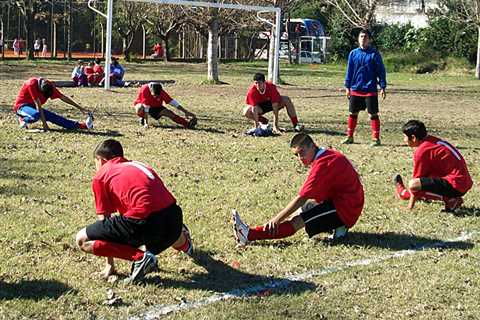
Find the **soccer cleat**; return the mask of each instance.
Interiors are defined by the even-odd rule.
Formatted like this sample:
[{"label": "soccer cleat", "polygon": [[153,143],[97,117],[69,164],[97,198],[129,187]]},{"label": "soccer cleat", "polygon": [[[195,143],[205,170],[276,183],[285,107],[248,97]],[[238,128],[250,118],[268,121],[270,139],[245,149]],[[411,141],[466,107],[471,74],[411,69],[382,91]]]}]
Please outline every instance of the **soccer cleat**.
[{"label": "soccer cleat", "polygon": [[375,139],[371,142],[370,146],[374,147],[379,146],[381,146],[381,142],[380,139]]},{"label": "soccer cleat", "polygon": [[393,179],[394,184],[397,185],[399,184],[400,185],[404,186],[403,181],[403,180],[400,174],[396,174]]},{"label": "soccer cleat", "polygon": [[25,122],[23,117],[18,117],[19,125],[19,127],[24,129],[28,129],[28,125],[27,122]]},{"label": "soccer cleat", "polygon": [[85,123],[87,129],[93,129],[93,122],[94,120],[93,113],[89,112],[86,120]]},{"label": "soccer cleat", "polygon": [[445,207],[444,212],[455,212],[456,210],[456,209],[460,208],[463,203],[463,198],[461,197],[456,197],[454,198],[449,198],[444,200],[445,202]]},{"label": "soccer cleat", "polygon": [[236,209],[233,209],[232,212],[233,223],[234,235],[236,240],[239,245],[243,246],[247,245],[249,241],[248,240],[249,226],[242,221],[239,214]]},{"label": "soccer cleat", "polygon": [[405,190],[404,183],[403,185],[403,180],[400,174],[396,174],[393,178],[393,182],[395,186],[395,197],[398,199],[402,199],[401,194],[402,191]]},{"label": "soccer cleat", "polygon": [[354,139],[353,136],[349,136],[341,143],[344,144],[352,144],[354,143]]},{"label": "soccer cleat", "polygon": [[348,232],[348,230],[346,226],[342,226],[335,229],[334,228],[333,234],[328,238],[331,240],[335,240],[339,239],[344,238],[347,236]]},{"label": "soccer cleat", "polygon": [[187,248],[184,252],[189,256],[191,257],[193,254],[193,248],[194,250],[193,244],[190,233],[188,228],[184,223],[182,227],[182,232],[188,243],[188,247]]},{"label": "soccer cleat", "polygon": [[142,116],[140,119],[139,117],[139,122],[141,126],[144,126],[145,124],[145,120]]},{"label": "soccer cleat", "polygon": [[299,123],[297,123],[294,127],[294,131],[297,132],[302,132],[304,129],[304,125]]},{"label": "soccer cleat", "polygon": [[187,126],[188,129],[194,129],[197,124],[198,120],[197,122],[197,118],[193,118],[189,120]]},{"label": "soccer cleat", "polygon": [[128,280],[132,283],[136,283],[143,280],[146,274],[153,272],[158,270],[157,263],[157,258],[153,254],[146,250],[142,259],[138,261],[133,261],[131,274]]}]

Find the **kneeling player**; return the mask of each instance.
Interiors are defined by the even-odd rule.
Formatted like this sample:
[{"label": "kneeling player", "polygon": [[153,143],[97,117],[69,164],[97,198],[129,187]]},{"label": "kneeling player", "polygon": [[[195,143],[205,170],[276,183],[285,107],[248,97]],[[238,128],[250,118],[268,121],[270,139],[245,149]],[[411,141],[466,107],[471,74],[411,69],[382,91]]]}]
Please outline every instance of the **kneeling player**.
[{"label": "kneeling player", "polygon": [[261,73],[255,73],[253,80],[254,82],[248,90],[246,98],[246,106],[243,111],[245,117],[253,121],[256,129],[260,124],[258,123],[267,124],[269,120],[262,115],[273,110],[273,132],[279,134],[284,130],[278,127],[278,112],[284,107],[286,107],[288,115],[290,118],[295,131],[298,132],[303,131],[304,126],[298,122],[295,108],[291,100],[288,96],[281,96],[278,91],[275,85],[270,82],[265,82],[265,75]]},{"label": "kneeling player", "polygon": [[[241,220],[240,215],[233,209],[234,233],[238,243],[244,245],[251,241],[267,239],[277,239],[291,236],[300,229],[305,228],[306,233],[311,237],[321,232],[327,232],[334,231],[333,237],[338,238],[346,235],[348,229],[356,223],[362,211],[364,203],[364,191],[358,174],[349,160],[341,153],[332,149],[320,148],[315,144],[310,136],[303,133],[294,136],[290,145],[293,152],[304,165],[311,167],[309,174],[298,194],[291,202],[265,225],[251,228]],[[287,219],[301,207],[303,212]],[[308,199],[313,199],[315,204],[306,203]]]},{"label": "kneeling player", "polygon": [[457,149],[449,143],[436,137],[427,134],[426,126],[418,120],[410,120],[403,127],[404,141],[410,148],[416,148],[414,155],[414,161],[413,178],[409,181],[408,188],[405,188],[402,178],[399,174],[393,179],[396,186],[396,195],[398,199],[409,200],[408,208],[413,209],[416,200],[437,200],[444,201],[445,205],[445,211],[452,212],[461,206],[463,202],[462,196],[472,187],[473,183],[467,168],[466,162],[463,157]]},{"label": "kneeling player", "polygon": [[[197,119],[195,115],[184,108],[175,100],[171,98],[168,94],[162,87],[160,83],[151,82],[140,87],[137,97],[134,103],[134,107],[138,116],[140,117],[140,122],[146,129],[149,125],[148,115],[157,120],[164,116],[183,126],[184,128],[193,129],[197,123]],[[186,115],[184,116],[191,119],[188,120],[177,115],[162,105],[164,102],[169,104],[181,111]]]},{"label": "kneeling player", "polygon": [[[176,249],[191,255],[193,248],[188,229],[182,222],[182,210],[176,203],[175,199],[152,168],[142,163],[125,159],[122,146],[118,141],[111,139],[98,144],[94,152],[95,162],[97,171],[92,183],[95,200],[98,221],[79,231],[76,237],[77,245],[85,252],[100,256],[107,257],[107,264],[102,276],[107,277],[115,273],[113,257],[133,261],[130,282],[142,281],[144,275],[157,269],[157,260],[156,255],[171,246]],[[146,251],[139,250],[139,246],[145,246]],[[120,215],[111,215],[117,211]]]}]

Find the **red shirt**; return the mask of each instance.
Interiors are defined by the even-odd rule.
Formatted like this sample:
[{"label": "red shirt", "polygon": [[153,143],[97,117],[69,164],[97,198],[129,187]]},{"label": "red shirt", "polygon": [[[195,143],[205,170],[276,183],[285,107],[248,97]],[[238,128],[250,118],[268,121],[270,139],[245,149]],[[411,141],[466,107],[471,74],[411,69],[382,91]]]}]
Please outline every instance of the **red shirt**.
[{"label": "red shirt", "polygon": [[246,104],[252,106],[258,105],[264,102],[270,101],[273,103],[281,103],[281,97],[275,85],[268,81],[265,84],[265,91],[263,94],[259,92],[254,83],[248,90],[246,98]]},{"label": "red shirt", "polygon": [[[27,104],[34,106],[35,104],[35,99],[39,99],[42,105],[47,101],[47,99],[40,90],[38,80],[38,78],[31,78],[24,83],[17,97],[13,107],[13,111],[16,112],[22,105]],[[58,89],[54,85],[52,95],[49,99],[55,99],[60,98],[63,96]]]},{"label": "red shirt", "polygon": [[89,75],[93,75],[94,71],[94,68],[90,66],[85,66],[84,71],[84,72],[87,76]]},{"label": "red shirt", "polygon": [[420,144],[414,152],[414,163],[413,178],[432,177],[442,178],[448,181],[452,187],[462,193],[466,193],[471,188],[473,184],[472,180],[468,171],[466,163],[463,157],[457,149],[447,142],[433,136],[428,135]]},{"label": "red shirt", "polygon": [[320,148],[312,165],[308,176],[299,192],[299,196],[304,198],[313,199],[318,203],[325,201],[332,201],[337,211],[338,216],[345,225],[350,228],[356,223],[362,211],[364,203],[364,191],[358,174],[350,161],[340,152],[330,149],[326,149]]},{"label": "red shirt", "polygon": [[98,64],[95,64],[93,68],[94,73],[102,75],[104,74],[104,71],[102,66]]},{"label": "red shirt", "polygon": [[129,161],[122,157],[117,157],[105,163],[93,178],[92,187],[95,198],[96,210],[97,214],[107,214],[118,212],[127,217],[138,219],[146,219],[152,214],[168,207],[176,203],[175,199],[152,168],[138,162]]},{"label": "red shirt", "polygon": [[170,103],[173,99],[163,90],[162,89],[159,96],[153,96],[147,83],[139,88],[138,94],[134,104],[135,105],[140,103],[148,106],[152,108],[158,107],[162,107],[164,102],[166,103]]}]

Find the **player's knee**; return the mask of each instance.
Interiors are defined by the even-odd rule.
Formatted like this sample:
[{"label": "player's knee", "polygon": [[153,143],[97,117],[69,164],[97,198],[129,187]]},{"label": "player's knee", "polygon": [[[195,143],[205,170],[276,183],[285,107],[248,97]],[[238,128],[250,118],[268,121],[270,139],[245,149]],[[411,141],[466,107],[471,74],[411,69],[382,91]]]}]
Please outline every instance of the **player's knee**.
[{"label": "player's knee", "polygon": [[76,243],[79,248],[84,251],[85,251],[85,247],[84,249],[85,244],[88,239],[85,229],[83,229],[79,231],[76,236]]},{"label": "player's knee", "polygon": [[408,184],[408,187],[410,190],[417,191],[421,190],[421,186],[420,179],[411,179]]},{"label": "player's knee", "polygon": [[252,110],[250,109],[253,109],[249,106],[245,106],[242,111],[243,115],[248,118],[250,118],[252,115]]},{"label": "player's knee", "polygon": [[137,116],[142,117],[144,117],[145,113],[145,108],[143,104],[137,104],[133,107],[135,107],[135,109]]},{"label": "player's knee", "polygon": [[38,111],[30,115],[31,117],[31,122],[35,122],[39,120],[40,118],[40,111],[39,113]]}]

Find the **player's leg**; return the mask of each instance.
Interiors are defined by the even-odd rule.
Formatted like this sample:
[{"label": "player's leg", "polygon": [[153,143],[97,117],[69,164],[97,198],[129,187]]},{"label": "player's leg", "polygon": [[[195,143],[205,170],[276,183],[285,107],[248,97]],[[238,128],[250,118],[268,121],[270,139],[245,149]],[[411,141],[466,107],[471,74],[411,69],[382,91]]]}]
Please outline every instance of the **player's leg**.
[{"label": "player's leg", "polygon": [[411,195],[409,191],[405,186],[402,178],[401,175],[397,174],[393,179],[393,180],[395,187],[395,195],[397,199],[404,200],[409,200]]},{"label": "player's leg", "polygon": [[298,132],[302,131],[305,127],[303,125],[299,123],[295,108],[293,103],[289,97],[287,96],[281,96],[280,109],[284,107],[286,108],[287,112],[295,131]]},{"label": "player's leg", "polygon": [[306,232],[310,238],[320,233],[329,232],[333,232],[331,238],[336,239],[346,236],[348,229],[340,218],[332,201],[325,201],[317,205],[314,201],[303,205],[300,215],[304,223]]},{"label": "player's leg", "polygon": [[40,119],[40,113],[36,108],[35,106],[26,104],[24,105],[23,105],[18,109],[16,113],[19,121],[20,127],[25,128],[30,124],[36,122]]},{"label": "player's leg", "polygon": [[419,199],[432,200],[436,200],[443,201],[445,205],[445,211],[450,212],[454,211],[462,205],[463,201],[462,197],[464,194],[455,189],[448,181],[442,178],[438,177],[423,177],[418,179],[412,179],[409,183],[409,187],[415,194]]},{"label": "player's leg", "polygon": [[177,115],[168,109],[163,107],[159,113],[160,116],[162,116],[166,117],[170,119],[176,123],[184,127],[184,128],[188,128],[189,127],[189,123],[186,119],[182,117]]},{"label": "player's leg", "polygon": [[86,123],[82,122],[73,121],[63,117],[46,109],[43,109],[46,121],[47,121],[62,127],[66,129],[72,130],[77,129],[88,129]]},{"label": "player's leg", "polygon": [[347,123],[347,138],[342,142],[345,144],[350,144],[354,143],[354,133],[357,125],[359,112],[366,109],[366,105],[365,98],[351,95],[349,99],[349,115]]},{"label": "player's leg", "polygon": [[365,98],[367,107],[367,112],[369,113],[370,117],[371,129],[372,137],[373,143],[372,141],[372,146],[379,146],[381,145],[380,138],[380,120],[378,114],[379,110],[378,103],[378,96],[370,96]]},{"label": "player's leg", "polygon": [[[253,106],[248,105],[244,107],[243,111],[242,111],[244,116],[248,119],[254,121],[253,110]],[[258,110],[258,121],[263,124],[268,124],[269,120],[263,116],[264,112],[262,108],[257,106]]]},{"label": "player's leg", "polygon": [[145,113],[150,111],[148,110],[151,109],[147,106],[141,103],[139,103],[134,105],[135,112],[139,119],[139,123],[143,126],[145,125]]}]

